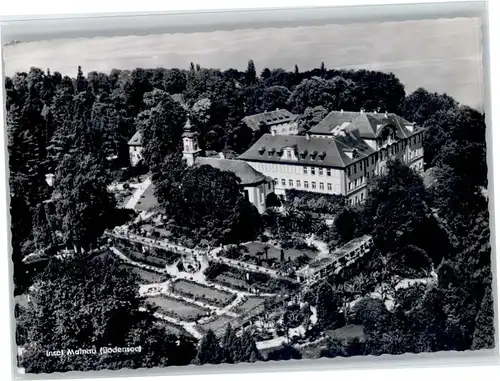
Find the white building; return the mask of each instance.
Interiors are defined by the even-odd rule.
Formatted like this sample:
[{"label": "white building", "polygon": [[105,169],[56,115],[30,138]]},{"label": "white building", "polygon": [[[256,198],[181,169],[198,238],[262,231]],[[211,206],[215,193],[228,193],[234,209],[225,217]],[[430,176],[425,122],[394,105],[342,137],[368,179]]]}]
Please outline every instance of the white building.
[{"label": "white building", "polygon": [[242,119],[244,123],[255,132],[261,132],[259,131],[269,132],[281,135],[294,135],[298,133],[298,124],[297,120],[298,116],[285,109],[277,109],[274,111],[267,111],[263,113],[251,115]]},{"label": "white building", "polygon": [[423,149],[422,144],[423,130],[395,114],[332,111],[318,125],[310,129],[306,136],[290,135],[280,135],[276,133],[265,134],[251,147],[239,157],[260,172],[274,180],[276,194],[285,194],[285,189],[294,189],[331,194],[341,194],[347,196],[351,204],[362,203],[367,196],[367,181],[385,170],[387,159],[398,158],[419,172],[423,172]]},{"label": "white building", "polygon": [[132,166],[137,166],[142,160],[142,149],[143,151],[142,142],[142,135],[140,131],[138,130],[128,142],[130,162]]}]

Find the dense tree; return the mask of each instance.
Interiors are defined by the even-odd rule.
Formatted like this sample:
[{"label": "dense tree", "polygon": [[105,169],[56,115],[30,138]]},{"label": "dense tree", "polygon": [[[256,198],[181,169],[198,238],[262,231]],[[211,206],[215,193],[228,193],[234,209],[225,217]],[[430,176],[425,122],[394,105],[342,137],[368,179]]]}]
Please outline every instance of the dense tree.
[{"label": "dense tree", "polygon": [[370,185],[365,209],[371,225],[374,239],[379,248],[388,252],[393,252],[407,245],[418,244],[418,233],[426,220],[427,214],[425,201],[427,196],[421,177],[401,162],[396,160],[388,162],[386,174],[379,177]]},{"label": "dense tree", "polygon": [[248,63],[246,73],[245,72],[246,83],[250,85],[255,83],[257,79],[255,65],[253,61],[254,60],[249,60]]},{"label": "dense tree", "polygon": [[222,346],[224,354],[224,362],[230,363],[234,363],[238,362],[241,355],[242,350],[241,345],[242,344],[240,338],[237,336],[235,331],[229,323],[222,339]]},{"label": "dense tree", "polygon": [[318,124],[328,115],[328,111],[322,106],[317,106],[315,107],[307,107],[302,114],[299,115],[298,122],[299,134],[302,134],[306,132],[311,128]]},{"label": "dense tree", "polygon": [[80,156],[76,155],[66,155],[59,165],[56,171],[56,191],[58,196],[55,202],[57,212],[59,216],[65,244],[81,250],[91,248],[103,232],[112,222],[115,201],[107,190],[108,179],[102,164],[91,155]]},{"label": "dense tree", "polygon": [[[118,262],[109,256],[90,259],[79,259],[71,261],[53,260],[34,285],[26,318],[29,344],[25,348],[22,365],[30,373],[83,370],[115,369],[128,366],[132,368],[188,364],[194,355],[194,343],[181,337],[177,338],[166,333],[165,329],[155,325],[152,315],[146,312],[140,312],[138,307],[140,302],[132,273],[119,266]],[[85,356],[46,356],[46,350],[62,350],[79,348],[87,349],[96,348],[98,354]],[[104,355],[99,355],[99,347],[116,347],[141,346],[141,352],[131,354],[119,353]]]},{"label": "dense tree", "polygon": [[403,117],[421,126],[428,121],[429,118],[439,112],[446,111],[457,106],[457,102],[453,98],[446,94],[432,93],[422,88],[418,88],[413,92],[405,97],[401,109]]},{"label": "dense tree", "polygon": [[241,355],[237,360],[237,362],[249,362],[253,363],[254,362],[261,361],[262,357],[259,351],[258,351],[256,343],[250,332],[246,329],[242,334],[241,338],[241,342],[240,346],[242,350]]},{"label": "dense tree", "polygon": [[179,70],[179,69],[169,69],[166,75],[164,81],[164,90],[171,94],[180,94],[185,90],[186,86],[186,74]]},{"label": "dense tree", "polygon": [[340,306],[340,297],[334,292],[332,288],[328,283],[324,282],[319,286],[316,297],[317,319],[317,326],[323,329],[327,329],[332,327],[336,325],[339,321],[340,316],[339,312]]},{"label": "dense tree", "polygon": [[223,350],[217,338],[212,330],[208,330],[199,343],[198,352],[195,359],[195,363],[198,365],[209,364],[220,364],[224,359],[224,355]]},{"label": "dense tree", "polygon": [[156,103],[156,105],[150,109],[143,111],[137,118],[139,127],[142,132],[142,138],[145,143],[143,153],[144,161],[150,168],[163,162],[166,156],[176,152],[181,151],[181,138],[186,120],[186,111],[166,93],[156,89],[151,93],[146,95],[145,100],[149,105]]},{"label": "dense tree", "polygon": [[299,350],[292,346],[287,344],[280,347],[269,352],[267,356],[267,361],[272,361],[293,360],[297,360],[302,359],[302,355]]},{"label": "dense tree", "polygon": [[491,287],[486,287],[484,295],[476,320],[475,325],[476,327],[474,333],[472,345],[472,349],[479,349],[492,348],[495,346],[494,311],[494,306]]},{"label": "dense tree", "polygon": [[263,94],[263,100],[262,109],[270,111],[280,108],[288,108],[288,100],[291,94],[291,93],[286,87],[282,86],[271,86],[264,89]]},{"label": "dense tree", "polygon": [[227,242],[237,242],[253,239],[260,230],[260,218],[256,209],[243,196],[240,190],[239,180],[232,172],[224,172],[209,166],[204,165],[190,169],[183,176],[179,190],[171,195],[171,202],[167,211],[177,224],[184,227],[193,233],[193,229],[206,239],[221,239]]}]

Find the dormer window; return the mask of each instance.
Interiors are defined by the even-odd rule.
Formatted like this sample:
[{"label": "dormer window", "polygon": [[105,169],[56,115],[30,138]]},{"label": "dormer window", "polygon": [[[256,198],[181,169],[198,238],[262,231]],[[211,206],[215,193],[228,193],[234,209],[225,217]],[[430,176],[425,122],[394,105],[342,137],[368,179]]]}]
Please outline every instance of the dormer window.
[{"label": "dormer window", "polygon": [[263,155],[266,150],[266,148],[265,147],[261,147],[258,152],[259,152],[260,155]]},{"label": "dormer window", "polygon": [[275,148],[271,148],[268,152],[268,156],[270,156],[275,155],[273,154],[277,151],[276,150]]},{"label": "dormer window", "polygon": [[300,154],[302,158],[305,158],[307,156],[308,152],[306,149],[305,149],[301,151]]},{"label": "dormer window", "polygon": [[323,151],[319,153],[319,158],[320,160],[324,160],[325,156],[326,158],[326,153],[327,152]]},{"label": "dormer window", "polygon": [[316,152],[318,151],[312,151],[310,155],[312,159],[315,159],[318,153]]}]

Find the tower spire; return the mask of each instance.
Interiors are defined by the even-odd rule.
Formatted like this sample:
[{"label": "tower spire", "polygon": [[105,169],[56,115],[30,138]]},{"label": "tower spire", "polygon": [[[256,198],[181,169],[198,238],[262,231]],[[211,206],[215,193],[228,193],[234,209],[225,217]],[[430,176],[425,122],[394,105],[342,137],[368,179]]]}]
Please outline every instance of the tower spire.
[{"label": "tower spire", "polygon": [[196,158],[201,155],[201,150],[198,144],[198,133],[193,128],[189,117],[188,117],[184,126],[184,131],[182,136],[183,140],[183,156],[186,161],[188,166],[192,166],[196,163]]}]

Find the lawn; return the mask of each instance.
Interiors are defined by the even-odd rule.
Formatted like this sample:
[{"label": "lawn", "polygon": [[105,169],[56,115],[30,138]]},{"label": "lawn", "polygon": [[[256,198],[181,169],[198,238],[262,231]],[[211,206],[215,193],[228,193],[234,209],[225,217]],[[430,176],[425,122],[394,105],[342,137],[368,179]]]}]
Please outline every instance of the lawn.
[{"label": "lawn", "polygon": [[131,269],[131,271],[139,276],[139,283],[141,284],[145,284],[160,283],[166,281],[166,277],[164,275],[153,272],[125,263],[120,266],[120,267]]},{"label": "lawn", "polygon": [[204,331],[208,331],[210,328],[213,332],[214,331],[218,330],[219,328],[227,326],[232,320],[231,318],[224,316],[219,316],[217,319],[211,322],[201,325],[200,326]]},{"label": "lawn", "polygon": [[[264,249],[266,246],[269,247],[268,254],[268,258],[273,258],[279,261],[281,254],[281,249],[278,248],[272,245],[265,244],[260,242],[251,242],[244,245],[248,248],[248,254],[254,256],[259,252],[265,253]],[[284,252],[285,259],[295,260],[302,255],[306,255],[310,258],[314,258],[317,256],[317,252],[311,250],[285,249]],[[265,258],[265,254],[261,257],[264,259]]]},{"label": "lawn", "polygon": [[135,207],[136,210],[143,211],[148,211],[155,208],[159,205],[157,199],[154,194],[154,186],[151,184],[144,192],[137,203]]},{"label": "lawn", "polygon": [[196,299],[198,298],[205,299],[210,302],[217,302],[224,306],[234,299],[234,294],[229,293],[220,291],[215,289],[184,280],[177,280],[173,285],[174,289],[180,293],[185,295]]},{"label": "lawn", "polygon": [[240,288],[247,289],[248,286],[246,281],[230,276],[226,274],[219,274],[215,279],[215,281],[218,281],[228,285],[230,287]]},{"label": "lawn", "polygon": [[154,304],[159,307],[159,312],[171,316],[187,321],[195,321],[204,316],[205,316],[211,312],[206,309],[193,305],[186,303],[182,301],[167,297],[163,296],[153,296],[147,298],[146,301]]},{"label": "lawn", "polygon": [[118,243],[117,248],[125,255],[133,261],[139,262],[148,265],[156,267],[159,269],[163,269],[174,262],[181,256],[175,253],[159,249],[153,249],[153,251],[148,251],[147,255],[134,249],[130,247],[125,243]]}]

